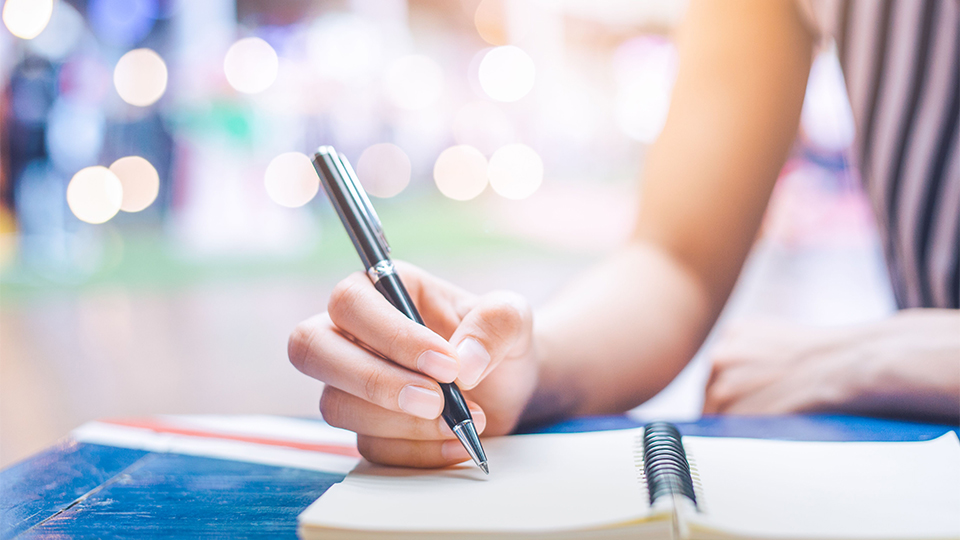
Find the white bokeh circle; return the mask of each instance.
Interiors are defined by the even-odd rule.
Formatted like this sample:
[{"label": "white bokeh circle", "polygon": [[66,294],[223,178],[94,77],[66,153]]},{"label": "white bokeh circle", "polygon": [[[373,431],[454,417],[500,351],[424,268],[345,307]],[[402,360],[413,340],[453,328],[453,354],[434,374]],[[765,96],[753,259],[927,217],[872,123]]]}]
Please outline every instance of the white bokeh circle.
[{"label": "white bokeh circle", "polygon": [[470,200],[482,193],[488,183],[487,176],[487,161],[484,155],[476,148],[466,145],[458,145],[446,149],[440,154],[435,163],[433,172],[435,183],[442,194],[452,199],[460,201]]},{"label": "white bokeh circle", "polygon": [[68,185],[66,196],[69,208],[77,218],[88,223],[97,224],[104,223],[117,214],[121,207],[123,196],[123,190],[122,185],[118,177],[106,167],[98,166],[82,168],[72,178]]},{"label": "white bokeh circle", "polygon": [[542,160],[535,150],[526,145],[518,143],[504,146],[496,151],[491,157],[488,168],[488,176],[490,184],[494,191],[505,198],[517,200],[526,198],[535,193],[542,183],[544,169]]},{"label": "white bokeh circle", "polygon": [[292,208],[300,207],[308,203],[317,193],[319,189],[319,178],[309,157],[299,152],[288,152],[276,156],[267,166],[264,177],[265,187],[269,197],[279,205]]},{"label": "white bokeh circle", "polygon": [[166,89],[168,80],[168,73],[166,65],[162,58],[153,50],[145,48],[131,50],[124,54],[118,62],[114,70],[114,85],[121,98],[129,104],[141,107],[145,107],[154,103],[161,98]]},{"label": "white bokeh circle", "polygon": [[126,156],[115,161],[110,165],[109,170],[114,173],[121,182],[123,190],[120,210],[127,212],[138,212],[150,206],[157,197],[159,190],[159,174],[149,161],[139,156]]}]

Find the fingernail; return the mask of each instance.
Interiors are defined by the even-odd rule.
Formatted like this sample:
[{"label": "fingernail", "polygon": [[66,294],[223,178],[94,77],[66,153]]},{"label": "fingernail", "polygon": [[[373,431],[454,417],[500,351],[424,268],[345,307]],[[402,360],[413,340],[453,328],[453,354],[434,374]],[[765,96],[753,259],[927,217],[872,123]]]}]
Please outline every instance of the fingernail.
[{"label": "fingernail", "polygon": [[432,377],[440,382],[448,383],[456,379],[459,371],[459,366],[457,360],[446,355],[430,350],[422,353],[417,360],[417,366],[418,370],[427,375]]},{"label": "fingernail", "polygon": [[474,425],[478,433],[482,433],[484,431],[486,424],[486,419],[485,414],[482,410],[470,408],[471,414],[473,419]]},{"label": "fingernail", "polygon": [[439,393],[428,389],[412,385],[407,385],[399,392],[398,402],[400,409],[412,415],[427,419],[432,419],[437,417],[441,412],[444,404],[443,399]]},{"label": "fingernail", "polygon": [[491,359],[489,354],[477,339],[467,338],[460,343],[457,350],[461,365],[459,376],[460,381],[466,386],[471,387],[476,384],[483,373],[489,364]]},{"label": "fingernail", "polygon": [[471,458],[459,440],[449,440],[443,442],[441,446],[441,456],[446,460],[460,462]]}]

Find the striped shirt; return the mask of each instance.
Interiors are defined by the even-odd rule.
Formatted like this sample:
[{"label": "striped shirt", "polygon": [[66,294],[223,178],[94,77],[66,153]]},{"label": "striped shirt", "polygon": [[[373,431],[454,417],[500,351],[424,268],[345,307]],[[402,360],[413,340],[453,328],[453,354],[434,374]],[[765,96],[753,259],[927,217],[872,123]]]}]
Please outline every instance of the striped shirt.
[{"label": "striped shirt", "polygon": [[957,123],[960,118],[960,0],[814,0],[800,6],[820,36],[831,36],[836,44],[856,124],[856,137],[853,150],[868,195],[876,213],[895,297],[900,308],[923,307],[960,308],[960,142]]}]

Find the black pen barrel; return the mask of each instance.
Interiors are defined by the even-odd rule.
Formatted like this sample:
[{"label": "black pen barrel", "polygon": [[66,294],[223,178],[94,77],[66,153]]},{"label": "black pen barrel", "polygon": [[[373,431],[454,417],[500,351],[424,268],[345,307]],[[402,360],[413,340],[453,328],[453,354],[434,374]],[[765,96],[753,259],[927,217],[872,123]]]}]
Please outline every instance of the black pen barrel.
[{"label": "black pen barrel", "polygon": [[[381,277],[375,284],[376,289],[394,306],[411,320],[425,326],[421,317],[399,277],[395,274],[389,274]],[[444,399],[444,407],[442,416],[450,428],[466,420],[472,420],[472,416],[463,396],[455,383],[440,383]]]},{"label": "black pen barrel", "polygon": [[395,307],[409,318],[421,325],[425,326],[424,322],[421,317],[399,277],[395,274],[388,274],[380,277],[375,283],[376,289]]}]

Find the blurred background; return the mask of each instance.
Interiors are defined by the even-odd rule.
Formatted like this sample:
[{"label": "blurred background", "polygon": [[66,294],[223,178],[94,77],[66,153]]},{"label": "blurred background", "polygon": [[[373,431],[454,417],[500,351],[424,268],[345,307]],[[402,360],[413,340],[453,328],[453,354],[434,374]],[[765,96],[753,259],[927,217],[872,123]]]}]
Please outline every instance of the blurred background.
[{"label": "blurred background", "polygon": [[[614,249],[630,234],[645,151],[659,134],[667,112],[677,59],[672,33],[686,10],[682,1],[618,0],[5,0],[0,42],[0,467],[25,458],[89,419],[171,413],[252,413],[316,416],[321,384],[297,373],[286,359],[286,338],[297,322],[325,309],[329,290],[360,263],[327,200],[307,156],[319,145],[332,144],[350,159],[380,214],[395,254],[475,292],[508,287],[540,304],[565,281]],[[841,324],[878,318],[894,309],[871,215],[847,155],[854,129],[837,59],[826,49],[814,61],[796,146],[780,177],[761,236],[724,318],[773,317],[809,324]],[[680,419],[698,415],[708,355],[701,354],[671,387],[632,414]]]}]

